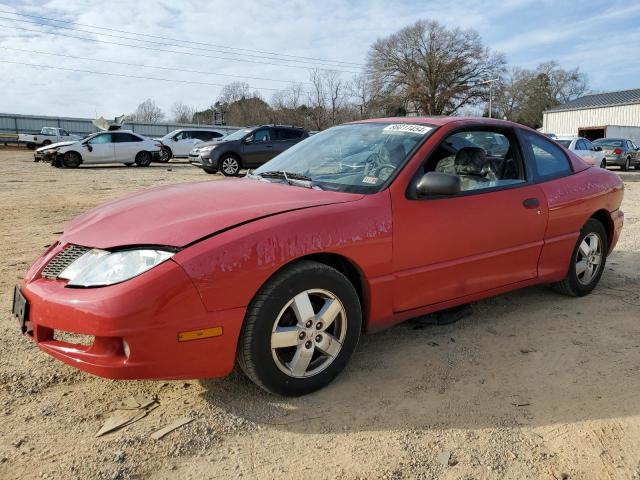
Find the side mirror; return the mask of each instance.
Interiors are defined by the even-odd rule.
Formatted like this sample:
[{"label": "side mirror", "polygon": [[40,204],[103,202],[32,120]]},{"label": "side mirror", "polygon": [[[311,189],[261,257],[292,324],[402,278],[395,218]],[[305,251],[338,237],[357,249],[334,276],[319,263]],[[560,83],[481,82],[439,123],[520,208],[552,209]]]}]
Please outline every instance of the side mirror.
[{"label": "side mirror", "polygon": [[416,189],[419,196],[438,195],[453,195],[459,193],[461,190],[461,184],[460,177],[452,174],[437,172],[430,172],[423,175],[423,176],[418,183]]},{"label": "side mirror", "polygon": [[93,149],[92,145],[88,143],[84,143],[83,146],[87,148],[90,153]]},{"label": "side mirror", "polygon": [[595,146],[594,149],[594,151],[602,151],[602,147],[598,146]]}]

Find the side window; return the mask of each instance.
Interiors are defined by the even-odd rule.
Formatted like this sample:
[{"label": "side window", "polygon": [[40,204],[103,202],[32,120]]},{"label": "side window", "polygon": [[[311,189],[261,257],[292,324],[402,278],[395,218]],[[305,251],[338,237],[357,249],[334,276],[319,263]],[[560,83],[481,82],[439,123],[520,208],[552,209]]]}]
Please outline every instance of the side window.
[{"label": "side window", "polygon": [[425,172],[433,171],[452,174],[460,177],[462,191],[480,190],[513,185],[525,182],[525,172],[522,161],[511,135],[496,131],[475,131],[471,130],[452,134],[443,141],[429,158],[425,166]]},{"label": "side window", "polygon": [[579,139],[576,144],[576,150],[587,150],[586,144],[585,144],[584,140],[580,139]]},{"label": "side window", "polygon": [[54,128],[46,127],[42,129],[42,134],[47,135],[56,135],[56,132]]},{"label": "side window", "polygon": [[106,133],[105,134],[101,134],[96,136],[91,139],[88,143],[93,145],[100,144],[104,144],[111,143],[112,134]]},{"label": "side window", "polygon": [[277,128],[276,130],[277,140],[281,140],[285,141],[290,140],[295,140],[301,138],[303,132],[300,130],[291,129],[283,128]]},{"label": "side window", "polygon": [[589,140],[585,139],[583,140],[586,148],[584,149],[589,150],[594,150],[594,146]]},{"label": "side window", "polygon": [[200,140],[205,141],[210,141],[212,137],[210,132],[202,131],[196,131],[198,132],[193,132],[193,137]]},{"label": "side window", "polygon": [[182,131],[180,132],[174,136],[174,140],[178,141],[187,139],[192,138],[191,136],[191,132],[189,131]]},{"label": "side window", "polygon": [[61,128],[59,132],[61,136],[69,136],[69,134],[66,130],[62,129]]},{"label": "side window", "polygon": [[544,179],[562,176],[571,174],[572,170],[569,161],[567,157],[560,148],[542,137],[529,132],[522,132],[526,140],[527,147],[533,160],[533,165],[539,177]]},{"label": "side window", "polygon": [[253,135],[253,142],[266,142],[271,141],[270,130],[271,129],[266,128],[256,131]]},{"label": "side window", "polygon": [[113,143],[118,143],[137,142],[142,141],[142,139],[134,135],[127,133],[122,132],[120,133],[111,133]]}]

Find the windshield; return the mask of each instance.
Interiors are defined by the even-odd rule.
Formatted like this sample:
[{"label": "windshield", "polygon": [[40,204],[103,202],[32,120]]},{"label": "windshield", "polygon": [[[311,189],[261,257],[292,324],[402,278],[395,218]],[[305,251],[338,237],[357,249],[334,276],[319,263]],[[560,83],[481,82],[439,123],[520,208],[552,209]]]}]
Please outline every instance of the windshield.
[{"label": "windshield", "polygon": [[621,147],[622,145],[622,141],[620,140],[604,139],[600,139],[593,142],[594,145],[612,147]]},{"label": "windshield", "polygon": [[557,140],[555,141],[566,148],[570,148],[569,147],[571,143],[571,140]]},{"label": "windshield", "polygon": [[230,141],[242,139],[244,136],[252,132],[254,130],[252,129],[240,129],[222,138],[223,141],[232,140]]},{"label": "windshield", "polygon": [[372,193],[380,190],[391,177],[402,167],[410,152],[434,130],[434,126],[421,124],[387,123],[364,123],[337,126],[319,133],[295,145],[254,171],[253,174],[257,175],[268,172],[279,171],[301,175],[307,177],[316,185],[323,189],[359,193]]}]

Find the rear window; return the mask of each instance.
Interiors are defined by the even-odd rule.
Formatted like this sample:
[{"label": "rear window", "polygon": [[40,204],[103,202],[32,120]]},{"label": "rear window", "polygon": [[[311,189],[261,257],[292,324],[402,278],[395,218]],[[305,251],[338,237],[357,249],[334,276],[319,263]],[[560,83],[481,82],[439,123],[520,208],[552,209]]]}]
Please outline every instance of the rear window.
[{"label": "rear window", "polygon": [[594,141],[593,144],[598,146],[605,147],[621,147],[622,145],[622,141],[620,140],[602,139],[601,139]]}]

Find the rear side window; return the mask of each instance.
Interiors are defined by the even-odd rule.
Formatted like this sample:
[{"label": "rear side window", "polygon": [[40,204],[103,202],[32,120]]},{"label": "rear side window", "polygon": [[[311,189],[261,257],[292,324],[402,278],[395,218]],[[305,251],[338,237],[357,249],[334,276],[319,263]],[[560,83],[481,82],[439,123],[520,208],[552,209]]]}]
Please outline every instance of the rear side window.
[{"label": "rear side window", "polygon": [[585,142],[581,139],[579,140],[578,141],[576,147],[577,150],[587,150],[587,148]]},{"label": "rear side window", "polygon": [[538,177],[542,179],[548,179],[571,174],[572,170],[568,158],[558,146],[540,136],[527,132],[523,132],[525,139],[525,146],[528,150]]},{"label": "rear side window", "polygon": [[303,131],[294,129],[278,128],[276,131],[276,140],[290,140],[299,139],[303,136]]},{"label": "rear side window", "polygon": [[143,140],[142,139],[134,135],[127,133],[112,133],[112,141],[115,143],[138,142]]}]

